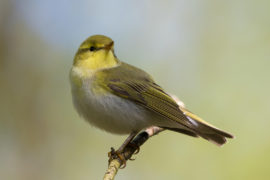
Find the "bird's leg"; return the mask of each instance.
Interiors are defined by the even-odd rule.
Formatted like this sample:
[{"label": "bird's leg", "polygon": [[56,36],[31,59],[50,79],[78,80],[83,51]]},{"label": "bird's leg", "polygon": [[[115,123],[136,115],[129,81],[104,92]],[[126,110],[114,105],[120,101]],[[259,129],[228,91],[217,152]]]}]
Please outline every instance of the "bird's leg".
[{"label": "bird's leg", "polygon": [[124,142],[119,148],[117,151],[118,152],[122,152],[126,146],[130,143],[137,134],[137,132],[132,132]]},{"label": "bird's leg", "polygon": [[136,149],[134,153],[134,154],[138,154],[140,150],[140,146],[139,146],[136,144],[132,142],[130,142],[129,145],[130,146],[134,148],[135,149]]},{"label": "bird's leg", "polygon": [[123,163],[123,167],[122,167],[123,169],[126,165],[126,160],[122,153],[124,149],[133,139],[137,134],[137,132],[132,132],[124,142],[118,149],[118,150],[115,151],[114,148],[111,148],[111,150],[108,154],[109,158],[109,162],[117,156]]},{"label": "bird's leg", "polygon": [[[136,144],[132,142],[130,142],[129,145],[131,147],[136,150],[135,151],[133,154],[134,154],[134,155],[139,153],[140,149],[140,148],[141,147]],[[128,159],[132,161],[135,160],[135,158],[131,158],[131,157]]]}]

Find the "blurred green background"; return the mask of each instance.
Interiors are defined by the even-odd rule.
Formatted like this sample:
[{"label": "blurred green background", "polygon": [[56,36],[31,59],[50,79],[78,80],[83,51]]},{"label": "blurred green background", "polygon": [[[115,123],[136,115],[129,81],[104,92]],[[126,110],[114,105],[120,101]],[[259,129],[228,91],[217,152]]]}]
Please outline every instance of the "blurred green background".
[{"label": "blurred green background", "polygon": [[148,141],[142,148],[135,161],[128,162],[127,167],[119,172],[116,179],[121,180],[154,179],[158,180],[165,179],[219,180],[224,179],[270,179],[270,118],[270,1],[241,0],[227,1],[171,0],[127,1],[123,0],[109,1],[97,1],[87,0],[77,1],[53,0],[41,1],[0,0],[0,7],[0,179],[17,180],[60,180],[78,180],[101,179],[107,167],[107,154],[111,146],[118,147],[126,137],[108,134],[92,127],[78,116],[72,105],[68,75],[75,52],[82,41],[92,34],[104,34],[114,39],[116,54],[121,60],[142,68],[152,74],[156,81],[169,92],[176,95],[183,100],[188,108],[213,124],[235,135],[236,139],[230,141],[221,149],[202,139],[196,139],[172,132],[164,132]]}]

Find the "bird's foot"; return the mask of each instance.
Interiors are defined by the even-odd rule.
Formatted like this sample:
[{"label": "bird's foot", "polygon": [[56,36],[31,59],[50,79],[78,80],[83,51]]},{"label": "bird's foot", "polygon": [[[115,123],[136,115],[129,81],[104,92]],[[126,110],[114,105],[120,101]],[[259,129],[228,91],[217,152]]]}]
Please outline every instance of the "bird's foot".
[{"label": "bird's foot", "polygon": [[138,154],[140,150],[140,146],[139,146],[136,144],[132,142],[131,142],[127,145],[133,148],[134,150],[135,148],[135,150],[134,154]]},{"label": "bird's foot", "polygon": [[109,160],[109,164],[113,159],[117,159],[120,160],[122,165],[121,164],[120,168],[123,169],[126,167],[126,159],[123,154],[124,153],[118,150],[114,151],[116,150],[112,147],[111,146],[111,150],[108,154]]}]

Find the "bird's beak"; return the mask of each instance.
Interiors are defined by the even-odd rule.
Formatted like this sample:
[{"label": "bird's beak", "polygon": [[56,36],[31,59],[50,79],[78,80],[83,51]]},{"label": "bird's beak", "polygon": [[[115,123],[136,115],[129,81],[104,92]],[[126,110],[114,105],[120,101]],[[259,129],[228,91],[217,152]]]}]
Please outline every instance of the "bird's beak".
[{"label": "bird's beak", "polygon": [[113,40],[112,42],[104,46],[104,49],[108,50],[112,50],[110,49],[112,48],[114,44]]}]

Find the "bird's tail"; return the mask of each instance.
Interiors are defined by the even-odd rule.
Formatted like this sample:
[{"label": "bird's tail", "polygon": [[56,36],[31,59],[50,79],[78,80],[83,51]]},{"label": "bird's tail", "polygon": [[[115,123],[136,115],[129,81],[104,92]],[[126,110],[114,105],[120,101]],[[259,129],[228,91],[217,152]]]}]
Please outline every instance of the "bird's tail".
[{"label": "bird's tail", "polygon": [[210,124],[206,122],[196,115],[192,113],[183,107],[180,107],[181,110],[186,116],[190,121],[192,125],[191,130],[192,128],[192,131],[201,137],[220,146],[226,143],[226,138],[233,138],[233,135],[230,134],[217,128]]}]

